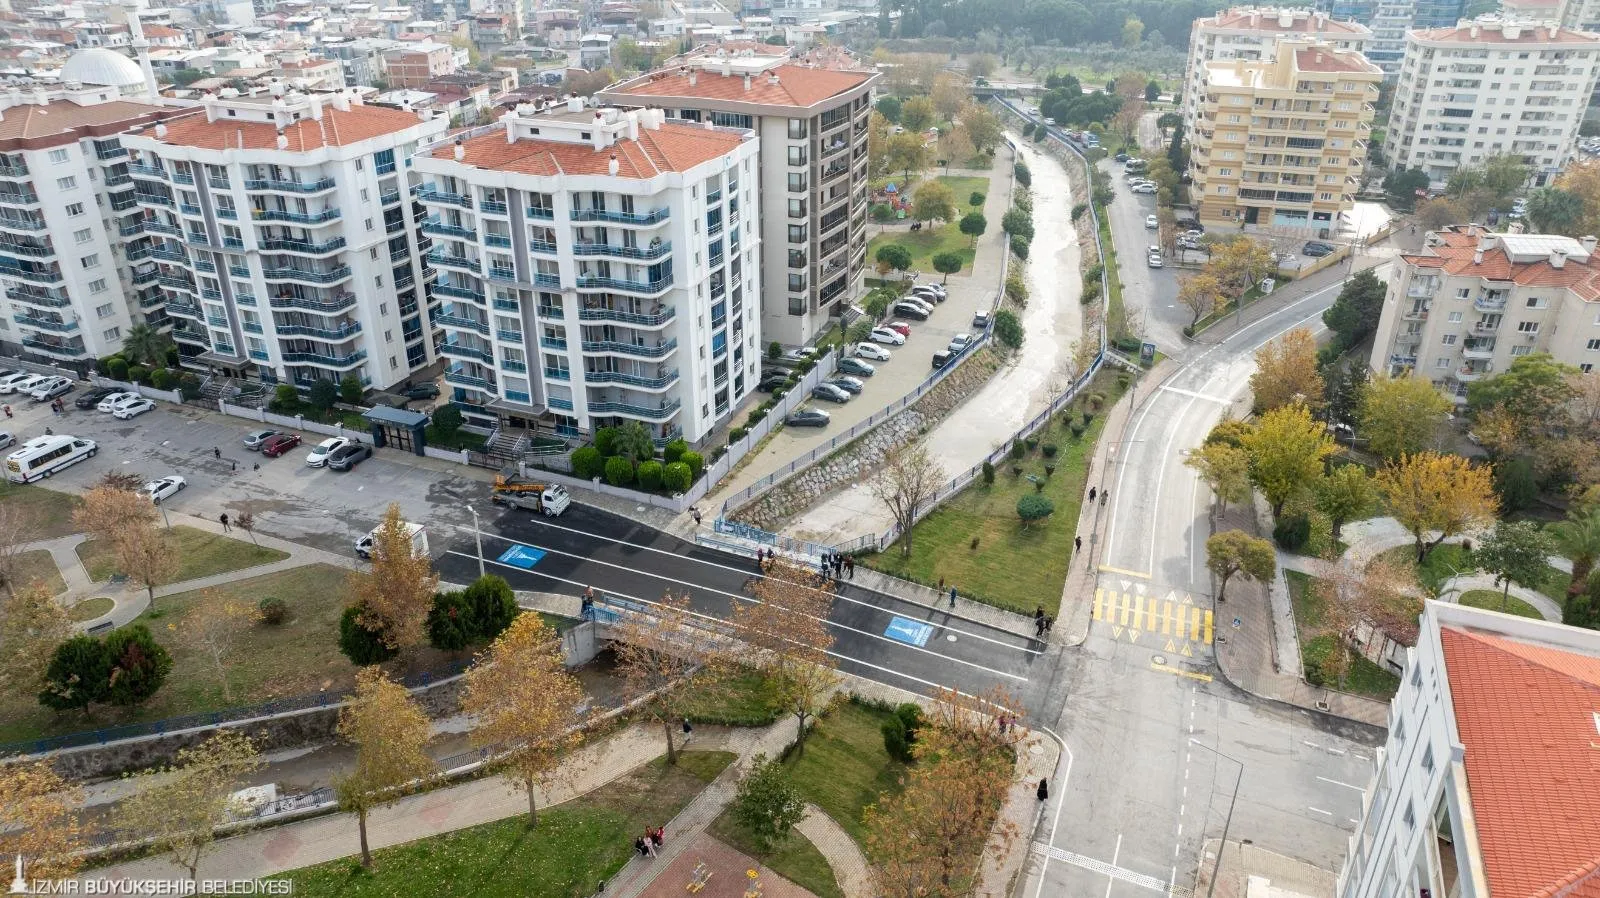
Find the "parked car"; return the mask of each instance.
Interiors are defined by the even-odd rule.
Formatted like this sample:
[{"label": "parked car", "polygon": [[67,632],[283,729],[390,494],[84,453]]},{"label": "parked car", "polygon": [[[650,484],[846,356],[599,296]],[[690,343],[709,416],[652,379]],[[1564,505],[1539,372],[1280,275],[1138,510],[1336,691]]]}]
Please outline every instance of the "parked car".
[{"label": "parked car", "polygon": [[248,450],[257,451],[261,449],[266,441],[272,437],[279,435],[280,431],[269,429],[251,431],[242,440],[243,447]]},{"label": "parked car", "polygon": [[847,375],[837,375],[824,382],[830,385],[839,387],[852,394],[860,394],[864,388],[865,385],[863,381],[855,377]]},{"label": "parked car", "polygon": [[910,324],[903,321],[895,320],[888,323],[887,327],[909,338],[912,329]]},{"label": "parked car", "polygon": [[837,363],[837,370],[842,373],[860,377],[870,377],[877,371],[873,365],[855,358],[844,358]]},{"label": "parked car", "polygon": [[886,327],[876,327],[869,334],[869,339],[874,342],[894,346],[904,345],[906,341],[905,335]]},{"label": "parked car", "polygon": [[990,314],[986,311],[980,311],[975,313],[972,322],[972,326],[980,330],[987,330],[990,323]]},{"label": "parked car", "polygon": [[118,392],[115,388],[100,387],[91,389],[81,394],[74,402],[75,407],[82,410],[94,409],[102,400]]},{"label": "parked car", "polygon": [[912,290],[924,290],[931,291],[943,296],[947,293],[947,287],[943,284],[936,282],[913,284]]},{"label": "parked car", "polygon": [[919,321],[927,320],[929,314],[921,305],[906,301],[902,301],[894,304],[891,309],[894,314]]},{"label": "parked car", "polygon": [[313,448],[306,458],[306,465],[312,467],[321,467],[326,465],[329,457],[335,451],[353,442],[347,438],[338,437],[326,439]]},{"label": "parked car", "polygon": [[935,289],[935,285],[919,285],[907,293],[910,298],[919,299],[936,304],[941,303],[946,299],[947,293],[942,290]]},{"label": "parked car", "polygon": [[812,395],[818,398],[838,403],[844,403],[850,400],[851,394],[840,387],[824,382],[813,388]]},{"label": "parked car", "polygon": [[1204,250],[1204,245],[1197,240],[1185,236],[1177,239],[1176,244],[1179,248],[1189,250],[1200,251]]},{"label": "parked car", "polygon": [[1145,220],[1145,228],[1154,230],[1160,226],[1157,218],[1155,215],[1148,215]]},{"label": "parked car", "polygon": [[145,496],[155,504],[159,504],[164,500],[174,495],[186,487],[186,482],[183,477],[176,475],[170,475],[157,480],[147,483],[139,490],[140,494]]},{"label": "parked car", "polygon": [[23,395],[31,393],[33,389],[52,378],[48,375],[28,374],[21,379],[9,381],[9,388],[0,388],[0,392],[13,393]]},{"label": "parked car", "polygon": [[1113,157],[1116,162],[1121,163],[1127,163],[1131,157],[1126,153],[1120,152]]},{"label": "parked car", "polygon": [[291,433],[280,433],[264,441],[260,451],[264,457],[273,458],[279,457],[291,449],[300,445],[302,441],[301,435]]},{"label": "parked car", "polygon": [[42,377],[31,372],[22,371],[12,373],[0,378],[0,393],[9,394],[17,391],[20,385],[27,382]]},{"label": "parked car", "polygon": [[[1156,185],[1152,184],[1136,184],[1129,188],[1133,193],[1153,194],[1157,190]],[[1156,226],[1148,223],[1145,227],[1151,228]]]},{"label": "parked car", "polygon": [[112,415],[116,420],[128,420],[155,409],[155,404],[152,400],[142,397],[120,405],[113,410]]},{"label": "parked car", "polygon": [[830,421],[830,417],[826,411],[818,409],[802,408],[792,413],[784,419],[786,425],[800,427],[826,427]]},{"label": "parked car", "polygon": [[406,386],[399,390],[400,395],[412,400],[421,400],[439,398],[441,389],[435,384],[429,383]]},{"label": "parked car", "polygon": [[757,390],[763,392],[772,392],[788,385],[791,379],[788,374],[774,374],[763,377],[756,386]]},{"label": "parked car", "polygon": [[900,299],[900,303],[913,306],[922,310],[924,314],[931,315],[934,310],[935,305],[932,300],[916,296],[909,295]]},{"label": "parked car", "polygon": [[53,399],[70,391],[74,388],[73,382],[70,378],[62,376],[48,378],[37,385],[28,393],[34,402],[42,402]]},{"label": "parked car", "polygon": [[877,361],[889,361],[892,357],[890,351],[875,343],[869,341],[856,344],[854,348],[854,353],[856,357],[871,359]]},{"label": "parked car", "polygon": [[935,369],[941,368],[948,364],[955,356],[948,350],[939,350],[933,353],[932,360],[932,367]]},{"label": "parked car", "polygon": [[329,455],[327,465],[330,469],[341,471],[349,471],[357,464],[373,455],[371,447],[355,441],[337,449]]},{"label": "parked car", "polygon": [[782,354],[781,358],[793,364],[797,364],[813,358],[820,354],[818,350],[814,347],[799,347],[787,351]]},{"label": "parked car", "polygon": [[1314,258],[1324,257],[1330,255],[1336,251],[1336,247],[1328,243],[1317,241],[1308,241],[1301,250],[1306,256]]},{"label": "parked car", "polygon": [[957,354],[963,352],[972,345],[974,338],[971,334],[965,333],[957,333],[950,341],[946,348],[952,353]]},{"label": "parked car", "polygon": [[1149,268],[1161,268],[1165,265],[1163,258],[1159,251],[1147,253],[1147,263]]},{"label": "parked car", "polygon": [[123,406],[140,400],[144,397],[139,394],[130,392],[119,392],[106,398],[96,407],[99,412],[114,413]]},{"label": "parked car", "polygon": [[5,449],[14,445],[16,441],[14,435],[8,432],[0,431],[0,449]]}]

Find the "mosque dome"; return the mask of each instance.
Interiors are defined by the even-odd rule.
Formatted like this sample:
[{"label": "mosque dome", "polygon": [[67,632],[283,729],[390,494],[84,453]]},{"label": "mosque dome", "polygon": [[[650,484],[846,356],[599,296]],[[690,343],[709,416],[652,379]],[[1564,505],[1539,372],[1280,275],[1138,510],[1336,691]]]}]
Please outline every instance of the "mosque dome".
[{"label": "mosque dome", "polygon": [[62,82],[76,82],[87,85],[117,87],[121,93],[139,92],[145,88],[144,78],[138,63],[128,57],[107,48],[92,48],[79,51],[70,56],[61,69],[60,78]]}]

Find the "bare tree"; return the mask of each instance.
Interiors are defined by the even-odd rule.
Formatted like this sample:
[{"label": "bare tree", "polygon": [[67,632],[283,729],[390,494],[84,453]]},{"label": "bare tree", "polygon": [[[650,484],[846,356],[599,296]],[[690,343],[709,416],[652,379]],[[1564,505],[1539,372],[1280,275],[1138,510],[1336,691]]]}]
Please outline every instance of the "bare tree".
[{"label": "bare tree", "polygon": [[71,636],[72,629],[69,614],[45,589],[36,584],[17,590],[4,607],[4,614],[0,616],[0,685],[13,694],[33,694],[43,688],[46,682],[46,673],[56,647]]},{"label": "bare tree", "polygon": [[766,575],[753,585],[754,601],[737,602],[731,619],[739,637],[756,651],[750,660],[777,680],[782,697],[798,724],[797,751],[803,752],[807,720],[820,712],[838,679],[830,652],[835,640],[828,624],[834,600],[833,583],[825,577],[783,559],[774,559],[765,566]]},{"label": "bare tree", "polygon": [[929,453],[924,443],[916,442],[891,451],[886,458],[882,469],[869,485],[872,495],[887,506],[901,535],[901,554],[907,556],[911,555],[913,530],[919,515],[934,498],[947,480],[942,467]]},{"label": "bare tree", "polygon": [[252,510],[248,507],[238,513],[234,521],[234,526],[246,532],[253,544],[258,545],[254,532],[254,527],[256,522]]},{"label": "bare tree", "polygon": [[648,611],[630,615],[621,622],[619,634],[613,642],[617,664],[629,695],[636,699],[649,697],[643,709],[661,724],[666,739],[668,764],[677,764],[677,752],[673,731],[673,721],[685,718],[687,708],[715,685],[727,656],[726,644],[714,631],[694,623],[687,593],[676,596],[669,592]]},{"label": "bare tree", "polygon": [[0,503],[0,584],[13,597],[20,588],[26,585],[18,582],[19,557],[34,528],[34,515],[19,503]]}]

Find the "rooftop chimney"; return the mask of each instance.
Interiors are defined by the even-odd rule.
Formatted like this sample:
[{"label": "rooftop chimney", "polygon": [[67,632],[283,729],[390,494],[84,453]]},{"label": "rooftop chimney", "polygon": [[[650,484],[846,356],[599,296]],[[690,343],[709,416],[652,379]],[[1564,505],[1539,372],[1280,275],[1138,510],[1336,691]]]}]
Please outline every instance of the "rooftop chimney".
[{"label": "rooftop chimney", "polygon": [[1279,9],[1278,21],[1279,27],[1286,29],[1292,27],[1295,17],[1293,11],[1286,9]]},{"label": "rooftop chimney", "polygon": [[155,125],[154,132],[158,139],[165,138],[168,132],[167,126],[163,122],[159,122]]},{"label": "rooftop chimney", "polygon": [[620,164],[617,155],[614,153],[610,155],[608,163],[608,171],[610,175],[614,177],[618,175],[620,170]]},{"label": "rooftop chimney", "polygon": [[768,83],[773,86],[776,86],[780,84],[780,80],[775,70],[768,73]]},{"label": "rooftop chimney", "polygon": [[1474,40],[1479,39],[1481,28],[1477,23],[1473,23],[1469,29],[1469,37]]},{"label": "rooftop chimney", "polygon": [[1549,263],[1553,269],[1563,269],[1567,258],[1567,252],[1564,250],[1556,249],[1551,251],[1549,258]]},{"label": "rooftop chimney", "polygon": [[280,130],[277,135],[276,142],[277,148],[280,150],[287,150],[289,145],[288,137]]},{"label": "rooftop chimney", "polygon": [[1474,252],[1473,261],[1474,265],[1482,264],[1484,254],[1482,248]]},{"label": "rooftop chimney", "polygon": [[688,74],[688,80],[689,86],[694,87],[697,83],[697,70],[691,68]]},{"label": "rooftop chimney", "polygon": [[752,83],[751,74],[747,73],[743,77],[743,89],[747,92],[751,89]]},{"label": "rooftop chimney", "polygon": [[1502,25],[1502,33],[1504,38],[1508,40],[1515,40],[1520,36],[1521,28],[1518,24],[1507,22]]},{"label": "rooftop chimney", "polygon": [[321,120],[323,116],[323,103],[320,95],[311,95],[308,99],[310,117],[314,120]]},{"label": "rooftop chimney", "polygon": [[1592,256],[1595,250],[1597,243],[1597,238],[1592,235],[1588,235],[1581,238],[1579,242],[1584,247],[1585,251]]},{"label": "rooftop chimney", "polygon": [[1493,248],[1494,244],[1494,237],[1486,231],[1480,231],[1478,235],[1479,239],[1477,250],[1480,252],[1486,251]]}]

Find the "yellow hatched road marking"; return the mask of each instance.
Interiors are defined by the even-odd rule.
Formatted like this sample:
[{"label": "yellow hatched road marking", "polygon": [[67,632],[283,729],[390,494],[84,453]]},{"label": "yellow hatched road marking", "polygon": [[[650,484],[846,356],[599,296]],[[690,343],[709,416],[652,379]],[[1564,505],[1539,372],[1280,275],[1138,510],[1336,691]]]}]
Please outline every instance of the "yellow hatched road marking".
[{"label": "yellow hatched road marking", "polygon": [[1092,615],[1095,620],[1103,620],[1104,588],[1097,588],[1095,592],[1095,596]]},{"label": "yellow hatched road marking", "polygon": [[1213,678],[1207,674],[1193,672],[1169,665],[1152,662],[1151,667],[1154,670],[1170,673],[1178,676],[1192,679],[1203,682],[1211,682]]},{"label": "yellow hatched road marking", "polygon": [[1189,638],[1191,641],[1198,640],[1200,635],[1201,609],[1193,607],[1190,608],[1190,631]]},{"label": "yellow hatched road marking", "polygon": [[1122,594],[1118,600],[1121,614],[1119,623],[1123,626],[1127,626],[1129,622],[1129,617],[1130,611],[1128,599],[1131,597],[1126,594]]},{"label": "yellow hatched road marking", "polygon": [[1213,612],[1207,608],[1204,613],[1204,643],[1211,644],[1213,640]]},{"label": "yellow hatched road marking", "polygon": [[1132,627],[1137,630],[1147,629],[1143,622],[1145,599],[1143,596],[1132,596],[1133,613],[1132,618],[1133,620]]}]

